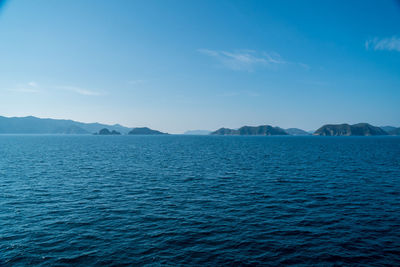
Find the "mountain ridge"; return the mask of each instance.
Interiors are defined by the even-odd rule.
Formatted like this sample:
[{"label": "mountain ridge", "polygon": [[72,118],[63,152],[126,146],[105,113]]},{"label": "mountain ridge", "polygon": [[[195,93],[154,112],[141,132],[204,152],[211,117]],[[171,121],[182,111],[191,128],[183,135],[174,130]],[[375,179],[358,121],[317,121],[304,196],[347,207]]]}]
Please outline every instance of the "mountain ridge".
[{"label": "mountain ridge", "polygon": [[[10,117],[0,116],[0,134],[94,134],[105,128],[123,134],[152,135],[167,134],[160,131],[154,130],[147,127],[140,127],[132,128],[123,126],[119,124],[108,125],[96,122],[94,123],[87,123],[66,119],[62,119],[40,118],[32,116],[20,117]],[[308,132],[298,128],[289,128],[285,129],[268,125],[252,126],[245,126],[235,129],[225,128],[221,128],[215,131],[197,130],[188,131],[183,134],[191,135],[262,135],[288,135],[299,136],[312,135],[335,136],[352,136],[395,135],[400,135],[400,127],[388,126],[377,127],[367,123],[360,123],[351,125],[346,123],[341,124],[326,124],[322,126],[317,130],[312,132]]]},{"label": "mountain ridge", "polygon": [[289,128],[287,129],[284,130],[290,135],[299,136],[305,136],[310,135],[312,134],[308,132],[298,128]]},{"label": "mountain ridge", "polygon": [[258,126],[244,126],[238,129],[221,128],[213,132],[211,132],[211,135],[258,135],[262,136],[277,135],[288,135],[288,133],[283,129],[278,127],[274,127],[269,125],[262,125]]},{"label": "mountain ridge", "polygon": [[99,131],[104,128],[117,131],[123,133],[128,133],[132,128],[125,127],[118,124],[112,125],[103,124],[99,123],[86,123],[70,120],[62,119],[40,118],[32,116],[20,117],[8,117],[0,116],[0,134],[92,134]]},{"label": "mountain ridge", "polygon": [[359,123],[351,125],[346,123],[341,124],[328,124],[324,125],[315,131],[313,135],[326,136],[371,136],[384,135],[388,135],[388,133],[380,128],[375,126],[373,126],[367,123]]},{"label": "mountain ridge", "polygon": [[167,135],[167,133],[166,133],[151,129],[147,127],[137,127],[135,128],[134,128],[127,134],[132,135]]}]

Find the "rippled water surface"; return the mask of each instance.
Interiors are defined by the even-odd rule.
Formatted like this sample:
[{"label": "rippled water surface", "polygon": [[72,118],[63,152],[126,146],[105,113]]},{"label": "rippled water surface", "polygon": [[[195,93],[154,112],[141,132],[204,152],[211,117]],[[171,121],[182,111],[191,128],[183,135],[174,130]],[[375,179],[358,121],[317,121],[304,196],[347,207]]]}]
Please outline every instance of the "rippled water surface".
[{"label": "rippled water surface", "polygon": [[400,138],[392,137],[230,137],[196,136],[22,136],[0,135],[0,265],[124,265],[287,265],[291,264],[352,265],[400,265]]}]

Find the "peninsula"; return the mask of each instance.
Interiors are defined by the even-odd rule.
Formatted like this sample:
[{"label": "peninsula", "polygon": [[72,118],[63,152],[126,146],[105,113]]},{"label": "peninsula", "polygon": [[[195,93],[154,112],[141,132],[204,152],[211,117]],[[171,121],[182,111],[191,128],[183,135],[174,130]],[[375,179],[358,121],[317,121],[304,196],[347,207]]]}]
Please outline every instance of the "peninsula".
[{"label": "peninsula", "polygon": [[211,133],[211,135],[258,135],[262,136],[281,135],[289,135],[286,131],[281,128],[277,127],[273,127],[269,125],[262,125],[260,126],[244,126],[238,129],[221,128]]},{"label": "peninsula", "polygon": [[134,128],[127,134],[132,135],[165,135],[168,133],[164,133],[156,130],[153,130],[147,127],[137,127],[139,128]]},{"label": "peninsula", "polygon": [[320,128],[316,131],[315,131],[313,135],[326,136],[370,136],[385,135],[389,134],[383,130],[379,127],[373,126],[367,123],[359,123],[354,125],[344,124],[331,124],[325,125]]}]

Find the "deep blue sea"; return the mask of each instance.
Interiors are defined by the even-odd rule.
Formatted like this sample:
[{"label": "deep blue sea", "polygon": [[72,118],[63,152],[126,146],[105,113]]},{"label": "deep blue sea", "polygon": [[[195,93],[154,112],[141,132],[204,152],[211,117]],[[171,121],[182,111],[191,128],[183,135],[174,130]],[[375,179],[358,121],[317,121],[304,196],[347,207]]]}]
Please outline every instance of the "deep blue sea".
[{"label": "deep blue sea", "polygon": [[366,265],[371,266],[400,265],[400,137],[271,137],[187,136],[102,136],[0,135],[0,265],[12,266],[41,265],[80,265],[84,266],[115,265],[189,266],[254,265],[271,266],[294,265]]}]

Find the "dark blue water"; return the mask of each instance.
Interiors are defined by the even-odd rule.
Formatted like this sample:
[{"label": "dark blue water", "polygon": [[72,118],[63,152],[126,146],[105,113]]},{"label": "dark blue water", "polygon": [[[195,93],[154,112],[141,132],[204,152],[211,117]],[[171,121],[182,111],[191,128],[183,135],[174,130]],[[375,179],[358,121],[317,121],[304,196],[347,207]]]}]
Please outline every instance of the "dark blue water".
[{"label": "dark blue water", "polygon": [[400,138],[392,137],[243,137],[177,136],[15,136],[0,136],[0,265],[149,265],[288,265],[292,264],[345,265],[400,265]]}]

